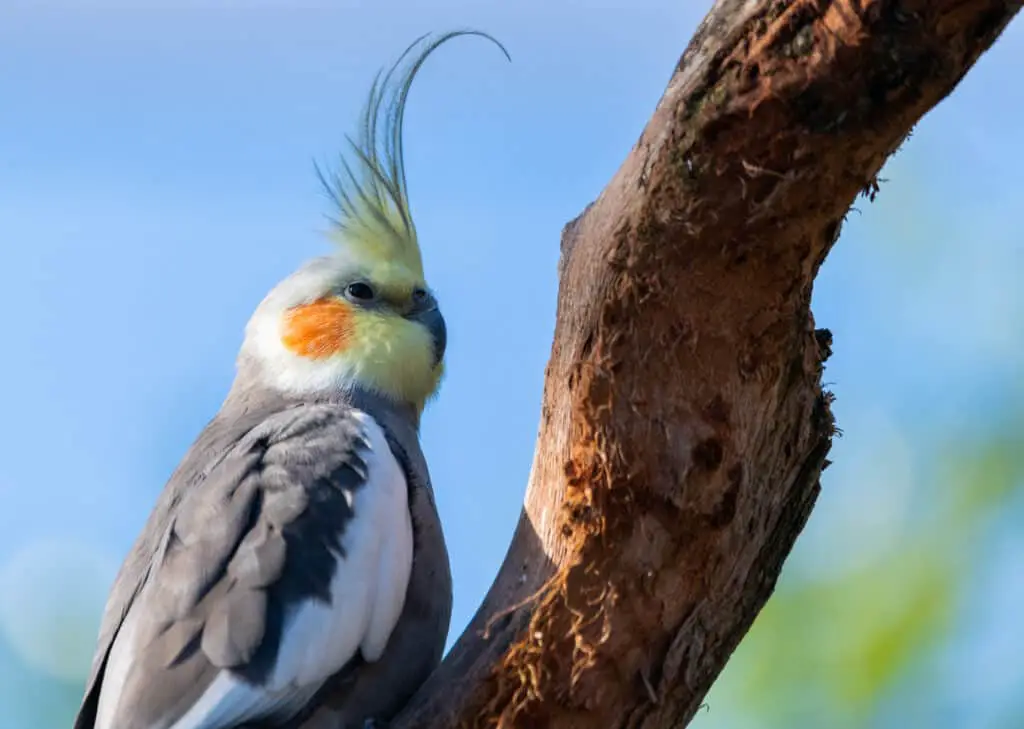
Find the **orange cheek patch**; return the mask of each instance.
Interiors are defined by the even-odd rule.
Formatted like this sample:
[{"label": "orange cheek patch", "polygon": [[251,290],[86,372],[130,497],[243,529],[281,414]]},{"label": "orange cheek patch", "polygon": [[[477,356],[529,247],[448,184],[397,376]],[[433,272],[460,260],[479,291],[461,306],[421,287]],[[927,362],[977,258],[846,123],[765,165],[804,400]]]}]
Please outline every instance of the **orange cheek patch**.
[{"label": "orange cheek patch", "polygon": [[325,358],[337,353],[345,348],[352,334],[353,316],[352,310],[346,303],[333,299],[322,299],[309,304],[295,307],[284,314],[282,342],[287,349],[300,356],[315,359]]}]

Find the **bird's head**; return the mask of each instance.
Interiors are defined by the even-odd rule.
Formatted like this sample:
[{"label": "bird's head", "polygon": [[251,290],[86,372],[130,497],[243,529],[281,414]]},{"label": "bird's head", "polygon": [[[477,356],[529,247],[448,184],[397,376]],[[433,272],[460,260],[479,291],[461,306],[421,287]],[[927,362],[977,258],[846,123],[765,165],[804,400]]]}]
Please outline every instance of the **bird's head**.
[{"label": "bird's head", "polygon": [[342,157],[338,171],[328,174],[317,171],[335,207],[331,235],[337,246],[335,254],[312,260],[275,287],[263,300],[248,323],[239,364],[255,370],[261,384],[292,395],[317,395],[364,389],[420,411],[438,388],[444,371],[446,328],[438,303],[426,282],[417,234],[409,206],[403,158],[402,125],[409,88],[426,57],[445,41],[460,35],[481,35],[506,50],[490,36],[474,31],[454,31],[425,42],[425,36],[413,43],[388,72],[374,81],[357,138],[349,138],[351,155]]},{"label": "bird's head", "polygon": [[443,373],[447,330],[437,302],[421,276],[391,263],[377,267],[356,257],[331,256],[312,260],[275,287],[260,305],[248,324],[241,354],[258,364],[257,373],[263,384],[292,395],[328,394],[361,388],[414,407],[418,412],[437,390]]}]

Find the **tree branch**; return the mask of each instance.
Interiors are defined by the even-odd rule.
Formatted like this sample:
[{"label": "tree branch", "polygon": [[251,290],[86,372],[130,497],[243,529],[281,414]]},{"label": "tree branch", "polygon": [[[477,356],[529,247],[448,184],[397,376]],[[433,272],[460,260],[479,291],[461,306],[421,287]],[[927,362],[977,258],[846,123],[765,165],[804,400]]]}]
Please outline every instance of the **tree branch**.
[{"label": "tree branch", "polygon": [[1021,7],[1001,0],[719,0],[686,50],[641,138],[600,197],[563,231],[557,325],[547,374],[537,450],[521,519],[504,565],[476,617],[442,666],[394,725],[399,729],[471,727],[669,727],[686,723],[774,588],[779,572],[815,501],[834,428],[820,374],[831,343],[827,332],[815,330],[809,304],[814,278],[858,192],[876,190],[875,174],[923,115],[950,92]]}]

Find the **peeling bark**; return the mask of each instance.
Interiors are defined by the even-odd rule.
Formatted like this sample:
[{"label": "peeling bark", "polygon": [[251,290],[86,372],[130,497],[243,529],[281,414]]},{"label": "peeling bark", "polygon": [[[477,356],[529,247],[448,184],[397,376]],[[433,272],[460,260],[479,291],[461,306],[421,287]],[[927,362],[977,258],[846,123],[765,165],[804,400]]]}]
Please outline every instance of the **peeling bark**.
[{"label": "peeling bark", "polygon": [[672,727],[685,725],[771,593],[786,557],[814,505],[833,430],[829,396],[821,387],[822,364],[830,349],[830,335],[814,327],[810,304],[813,280],[858,193],[876,191],[875,175],[920,118],[950,92],[1021,7],[1002,0],[720,0],[697,31],[638,143],[600,197],[563,231],[557,325],[546,381],[539,437],[523,513],[505,563],[474,620],[438,671],[393,725],[394,729],[452,729],[456,727]]}]

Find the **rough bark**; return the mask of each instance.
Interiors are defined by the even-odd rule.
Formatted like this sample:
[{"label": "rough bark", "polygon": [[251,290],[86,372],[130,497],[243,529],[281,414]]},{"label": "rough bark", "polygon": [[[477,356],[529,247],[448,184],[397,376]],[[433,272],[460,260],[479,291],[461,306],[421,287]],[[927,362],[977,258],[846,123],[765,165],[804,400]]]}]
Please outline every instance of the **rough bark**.
[{"label": "rough bark", "polygon": [[673,727],[685,725],[774,588],[779,572],[815,501],[834,426],[820,376],[831,338],[813,325],[810,303],[813,280],[858,193],[876,191],[875,175],[921,117],[950,92],[1021,6],[1001,0],[719,0],[696,33],[638,143],[600,197],[563,231],[557,323],[545,388],[539,437],[523,513],[505,563],[476,617],[443,665],[394,725],[394,729],[474,727]]}]

